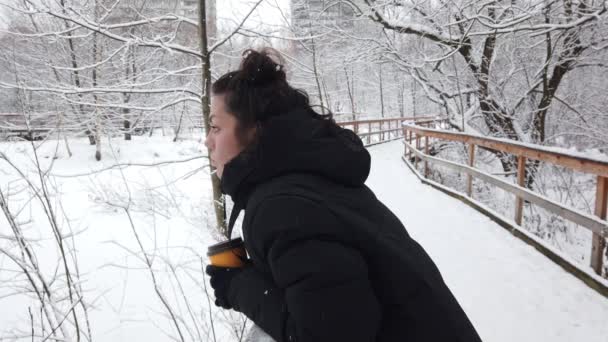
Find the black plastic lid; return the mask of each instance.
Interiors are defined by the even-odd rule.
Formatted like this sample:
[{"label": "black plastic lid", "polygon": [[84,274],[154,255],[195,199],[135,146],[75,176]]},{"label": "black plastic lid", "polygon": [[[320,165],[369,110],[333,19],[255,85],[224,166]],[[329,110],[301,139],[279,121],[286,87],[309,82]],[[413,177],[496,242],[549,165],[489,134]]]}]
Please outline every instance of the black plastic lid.
[{"label": "black plastic lid", "polygon": [[224,251],[233,249],[244,245],[242,238],[238,237],[237,238],[226,241],[221,242],[210,246],[208,248],[207,256],[210,256]]}]

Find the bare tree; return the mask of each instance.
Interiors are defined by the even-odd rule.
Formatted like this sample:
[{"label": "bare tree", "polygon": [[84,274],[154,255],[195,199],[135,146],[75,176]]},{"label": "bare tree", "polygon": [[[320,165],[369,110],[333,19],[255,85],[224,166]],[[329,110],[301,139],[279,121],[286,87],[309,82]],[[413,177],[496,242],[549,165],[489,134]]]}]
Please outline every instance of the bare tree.
[{"label": "bare tree", "polygon": [[[471,105],[479,107],[480,116],[470,116],[467,121],[481,119],[486,133],[494,136],[543,144],[546,140],[547,116],[556,99],[556,95],[567,74],[591,61],[606,42],[606,37],[598,33],[606,28],[606,2],[531,2],[517,3],[502,1],[479,4],[475,2],[453,3],[414,3],[406,1],[382,1],[364,0],[365,6],[360,6],[356,1],[348,1],[361,17],[367,17],[387,31],[397,32],[401,38],[393,39],[387,34],[382,45],[388,59],[397,64],[422,86],[430,100],[444,104],[453,116],[459,115],[458,104],[461,97],[475,95],[475,102]],[[398,39],[410,42],[422,41],[424,50],[399,49]],[[454,55],[460,56],[459,77],[454,77],[447,60]],[[514,169],[515,160],[496,152],[506,173]],[[537,163],[530,163],[527,185],[532,186]],[[456,89],[461,81],[465,84],[460,90]]]}]

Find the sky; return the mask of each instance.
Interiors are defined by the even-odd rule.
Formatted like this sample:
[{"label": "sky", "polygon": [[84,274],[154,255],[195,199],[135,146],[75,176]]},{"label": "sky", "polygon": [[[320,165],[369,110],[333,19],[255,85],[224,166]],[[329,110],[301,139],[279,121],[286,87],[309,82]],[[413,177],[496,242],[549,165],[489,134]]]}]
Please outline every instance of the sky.
[{"label": "sky", "polygon": [[[259,5],[249,18],[245,24],[246,28],[263,27],[268,27],[285,26],[285,22],[284,17],[289,16],[290,0],[265,0]],[[218,21],[220,25],[232,22],[240,22],[257,2],[252,0],[223,0],[217,2],[217,9]]]},{"label": "sky", "polygon": [[[259,32],[273,33],[277,34],[277,30],[286,27],[285,22],[285,18],[290,14],[290,0],[264,0],[251,15],[245,23],[244,27],[250,29],[255,29]],[[238,25],[251,9],[259,1],[255,0],[216,0],[217,16],[218,25],[221,32],[229,32]],[[1,4],[6,2],[6,0],[0,0],[0,31],[8,27],[7,21],[8,10],[4,7]],[[0,36],[2,36],[3,32],[0,32]]]},{"label": "sky", "polygon": [[[286,16],[289,12],[290,0],[264,0],[258,7],[249,19],[246,26],[253,27],[262,23],[265,25],[283,25],[284,23],[281,13],[282,11]],[[240,22],[243,18],[257,2],[253,0],[216,0],[218,20],[225,23],[237,21]],[[0,5],[0,29],[6,28],[6,17],[7,9]],[[7,0],[0,0],[2,3]]]}]

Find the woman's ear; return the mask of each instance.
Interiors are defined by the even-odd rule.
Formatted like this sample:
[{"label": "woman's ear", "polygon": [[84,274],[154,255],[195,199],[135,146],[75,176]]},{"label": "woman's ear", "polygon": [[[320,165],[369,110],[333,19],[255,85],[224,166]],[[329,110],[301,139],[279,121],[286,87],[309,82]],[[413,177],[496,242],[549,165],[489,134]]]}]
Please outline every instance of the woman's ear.
[{"label": "woman's ear", "polygon": [[259,123],[254,125],[246,131],[246,140],[248,143],[248,144],[252,142],[256,139],[258,132]]}]

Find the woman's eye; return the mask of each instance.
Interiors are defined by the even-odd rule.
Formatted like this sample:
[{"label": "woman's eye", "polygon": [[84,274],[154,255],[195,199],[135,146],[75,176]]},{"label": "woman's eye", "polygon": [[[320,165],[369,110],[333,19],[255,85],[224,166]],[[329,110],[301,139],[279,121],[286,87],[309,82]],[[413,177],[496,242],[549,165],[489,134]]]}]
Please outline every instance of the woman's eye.
[{"label": "woman's eye", "polygon": [[211,125],[213,126],[210,126],[212,132],[217,133],[219,131],[219,127],[215,126]]}]

